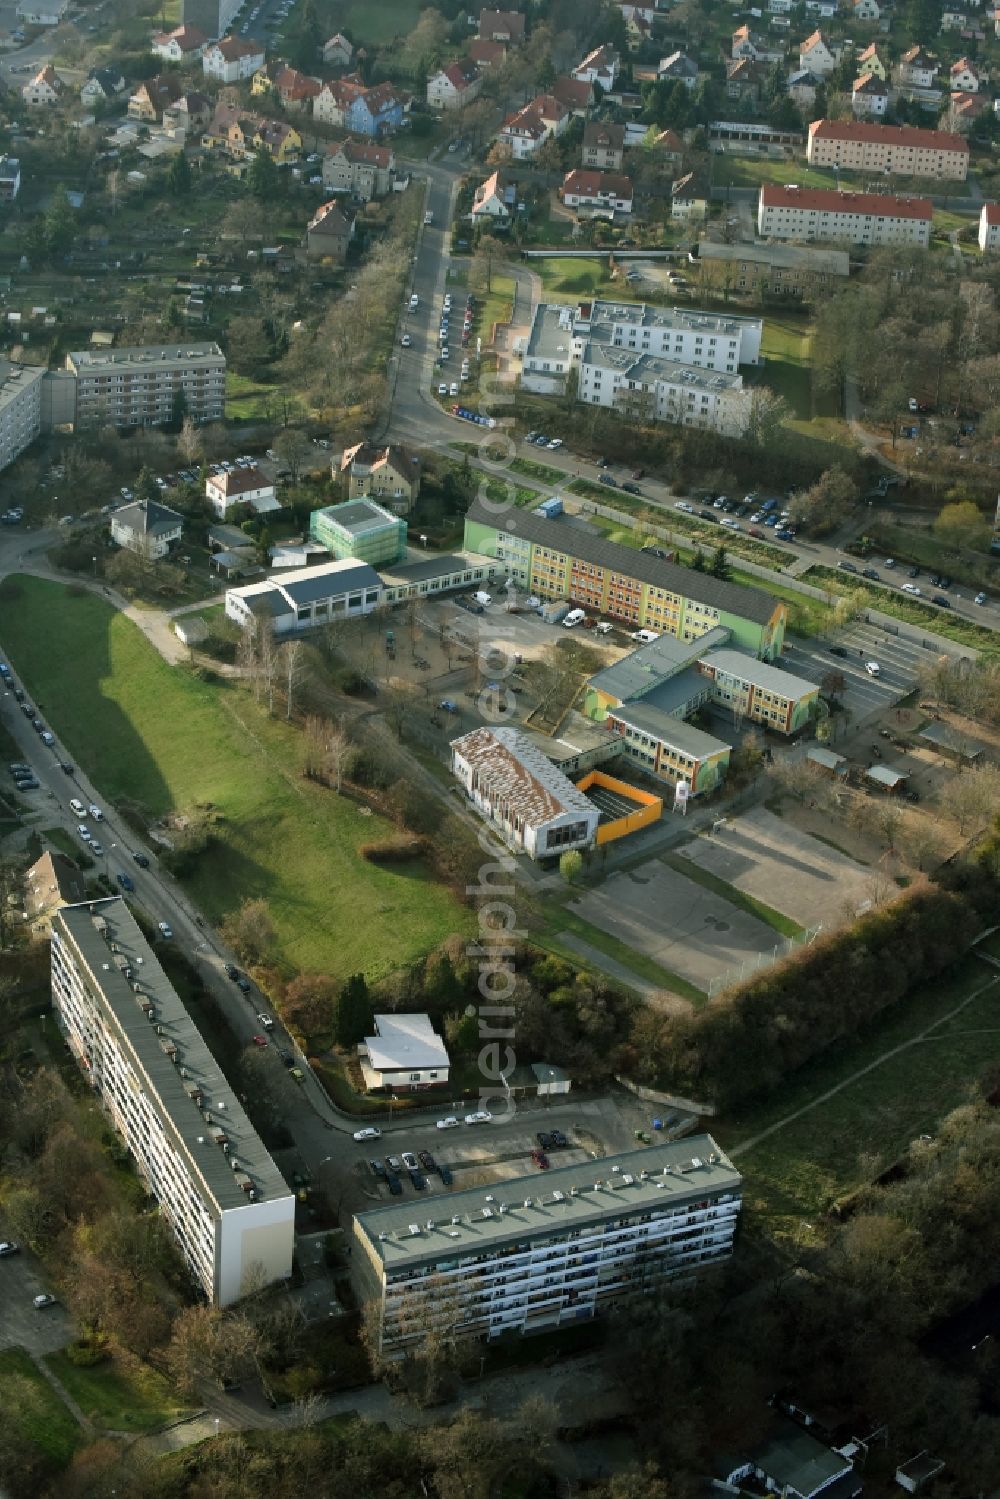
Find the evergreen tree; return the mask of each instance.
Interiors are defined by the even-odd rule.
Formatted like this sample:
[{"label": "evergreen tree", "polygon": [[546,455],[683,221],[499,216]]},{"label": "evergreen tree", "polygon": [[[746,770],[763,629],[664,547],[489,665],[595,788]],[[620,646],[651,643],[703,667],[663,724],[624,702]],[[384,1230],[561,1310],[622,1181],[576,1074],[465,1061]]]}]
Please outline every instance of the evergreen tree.
[{"label": "evergreen tree", "polygon": [[247,179],[250,195],[262,202],[268,202],[273,200],[277,194],[279,186],[279,170],[267,150],[262,147],[255,152]]},{"label": "evergreen tree", "polygon": [[731,575],[731,570],[727,555],[725,546],[721,543],[715,550],[708,570],[711,575],[722,580],[728,580]]},{"label": "evergreen tree", "polygon": [[337,1011],[336,1038],[339,1045],[345,1047],[354,1047],[370,1031],[373,1017],[372,1005],[367,984],[363,974],[354,974],[346,981],[340,993]]},{"label": "evergreen tree", "polygon": [[182,150],[172,158],[167,177],[167,189],[170,196],[179,199],[187,197],[190,192],[192,183],[192,176],[189,162],[186,153]]},{"label": "evergreen tree", "polygon": [[694,553],[689,565],[693,571],[704,573],[706,570],[704,556],[701,550],[697,549]]}]

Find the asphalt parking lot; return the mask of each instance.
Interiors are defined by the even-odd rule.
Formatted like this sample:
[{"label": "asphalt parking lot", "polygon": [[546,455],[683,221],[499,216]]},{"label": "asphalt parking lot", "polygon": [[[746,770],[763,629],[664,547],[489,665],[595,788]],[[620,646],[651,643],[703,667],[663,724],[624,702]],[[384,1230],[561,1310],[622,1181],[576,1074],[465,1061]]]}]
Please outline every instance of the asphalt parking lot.
[{"label": "asphalt parking lot", "polygon": [[[787,645],[780,663],[783,669],[818,683],[831,672],[841,672],[847,686],[840,698],[857,726],[904,698],[915,686],[920,666],[935,654],[911,642],[894,636],[879,627],[856,622],[834,641],[798,639]],[[881,672],[877,678],[869,676],[865,668],[868,661],[877,661]],[[848,653],[840,657],[831,652],[831,643],[841,647]]]},{"label": "asphalt parking lot", "polygon": [[[39,1310],[33,1307],[34,1295],[54,1290],[42,1277],[38,1263],[28,1251],[0,1259],[0,1347],[21,1346],[31,1354],[43,1354],[53,1352],[65,1346],[73,1336],[71,1321],[65,1308],[58,1304]],[[6,1237],[6,1231],[1,1231],[0,1238]]]}]

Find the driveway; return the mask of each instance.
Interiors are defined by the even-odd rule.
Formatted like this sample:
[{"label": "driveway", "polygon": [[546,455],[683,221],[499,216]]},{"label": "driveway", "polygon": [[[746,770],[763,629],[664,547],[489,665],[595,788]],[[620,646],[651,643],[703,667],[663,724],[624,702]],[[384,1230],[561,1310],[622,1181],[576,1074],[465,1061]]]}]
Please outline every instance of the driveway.
[{"label": "driveway", "polygon": [[[53,1352],[65,1346],[74,1335],[69,1315],[63,1306],[58,1304],[41,1310],[33,1308],[33,1296],[45,1292],[52,1292],[53,1288],[43,1277],[39,1264],[31,1253],[23,1250],[20,1254],[0,1259],[0,1348],[20,1346],[33,1356]],[[0,1233],[0,1239],[8,1235],[5,1227]]]}]

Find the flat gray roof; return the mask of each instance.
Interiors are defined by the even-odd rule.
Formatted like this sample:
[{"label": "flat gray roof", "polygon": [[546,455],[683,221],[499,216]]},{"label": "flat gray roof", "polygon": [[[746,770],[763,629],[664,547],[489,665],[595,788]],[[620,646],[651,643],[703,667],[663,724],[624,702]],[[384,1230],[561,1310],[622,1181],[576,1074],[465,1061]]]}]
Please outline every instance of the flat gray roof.
[{"label": "flat gray roof", "polygon": [[722,391],[742,390],[744,378],[738,373],[698,368],[682,361],[670,359],[664,356],[635,350],[593,339],[584,345],[580,364],[627,374],[634,378],[650,377],[699,389]]},{"label": "flat gray roof", "polygon": [[516,506],[499,507],[476,496],[467,514],[469,521],[596,564],[659,588],[678,597],[690,599],[763,626],[769,623],[780,601],[760,590],[729,582],[621,545],[562,516],[550,518]]},{"label": "flat gray roof", "polygon": [[482,569],[498,568],[497,560],[483,555],[469,552],[458,552],[442,555],[430,556],[409,550],[405,561],[381,568],[380,574],[386,587],[430,580],[434,578],[451,576],[457,573]]},{"label": "flat gray roof", "polygon": [[606,328],[610,331],[617,325],[625,324],[638,327],[653,327],[681,331],[713,332],[734,335],[750,328],[762,331],[763,319],[713,313],[685,307],[664,307],[597,299],[591,303],[591,337],[597,329]]},{"label": "flat gray roof", "polygon": [[711,1137],[705,1134],[547,1171],[453,1193],[433,1201],[388,1206],[355,1216],[356,1230],[365,1236],[388,1272],[496,1250],[509,1243],[560,1237],[621,1215],[668,1209],[703,1198],[705,1194],[740,1193],[742,1178]]},{"label": "flat gray roof", "polygon": [[369,564],[348,559],[273,575],[269,582],[290,600],[293,605],[301,607],[318,599],[332,597],[355,590],[382,586],[379,576]]},{"label": "flat gray roof", "polygon": [[736,263],[743,262],[785,269],[804,269],[826,274],[848,277],[850,268],[850,257],[847,251],[822,247],[802,246],[783,243],[760,242],[727,244],[702,239],[697,250],[701,259]]},{"label": "flat gray roof", "polygon": [[622,701],[627,701],[643,696],[660,682],[675,675],[704,655],[707,650],[723,645],[729,639],[729,631],[721,626],[712,629],[696,641],[686,642],[670,635],[662,635],[655,641],[642,645],[594,675],[589,682],[590,687]]},{"label": "flat gray roof", "polygon": [[397,518],[372,501],[365,499],[359,499],[323,508],[320,513],[329,521],[352,535],[364,533],[372,530],[398,526],[399,522]]},{"label": "flat gray roof", "polygon": [[[235,1157],[263,1200],[290,1196],[288,1187],[246,1115],[236,1095],[166,975],[123,899],[111,899],[63,908],[53,920],[57,931],[61,923],[88,971],[95,989],[103,996],[105,1015],[142,1073],[158,1113],[174,1143],[204,1186],[206,1196],[219,1212],[246,1206],[247,1200],[230,1161]],[[223,1128],[232,1149],[228,1157],[209,1133],[216,1126]],[[119,959],[126,959],[142,994],[136,994],[118,966]],[[140,1005],[139,998],[148,998],[155,1007],[156,1024],[150,1023]],[[185,1085],[197,1085],[204,1097],[201,1108],[187,1092]],[[163,1048],[164,1041],[177,1047],[178,1061],[174,1063]],[[211,1114],[211,1123],[205,1120],[203,1109]]]},{"label": "flat gray roof", "polygon": [[216,364],[225,363],[225,357],[219,345],[213,341],[170,345],[139,347],[120,347],[69,352],[66,357],[66,367],[83,373],[120,372],[124,366],[148,370],[155,366],[187,366],[195,362]]},{"label": "flat gray roof", "polygon": [[41,379],[47,371],[42,366],[25,366],[0,358],[0,410],[16,401],[24,391]]},{"label": "flat gray roof", "polygon": [[851,1472],[852,1466],[848,1459],[834,1452],[792,1421],[783,1419],[776,1423],[772,1436],[752,1455],[754,1464],[778,1485],[780,1491],[789,1490],[796,1494],[810,1496],[842,1474]]},{"label": "flat gray roof", "polygon": [[683,753],[699,760],[724,750],[731,750],[732,746],[658,707],[649,705],[641,701],[627,704],[613,710],[614,717]]},{"label": "flat gray roof", "polygon": [[818,684],[793,674],[735,649],[721,648],[704,654],[704,663],[722,672],[749,682],[762,690],[794,701],[809,693],[819,692]]}]

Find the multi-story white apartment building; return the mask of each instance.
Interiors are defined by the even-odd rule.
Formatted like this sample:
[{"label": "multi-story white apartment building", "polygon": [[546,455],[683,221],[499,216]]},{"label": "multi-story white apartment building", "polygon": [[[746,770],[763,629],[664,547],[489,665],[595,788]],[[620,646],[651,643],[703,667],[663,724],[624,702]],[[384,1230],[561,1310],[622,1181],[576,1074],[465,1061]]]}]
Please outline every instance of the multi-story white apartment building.
[{"label": "multi-story white apartment building", "polygon": [[632,352],[630,348],[611,347],[602,343],[586,343],[579,365],[578,399],[584,403],[600,405],[640,419],[651,419],[714,430],[725,436],[739,437],[745,432],[750,420],[750,398],[741,375],[727,372],[714,374],[658,355]]},{"label": "multi-story white apartment building", "polygon": [[76,379],[75,426],[83,427],[101,423],[121,427],[159,425],[173,420],[182,400],[183,410],[199,423],[224,418],[226,359],[219,345],[213,342],[83,351],[67,353],[65,367]]},{"label": "multi-story white apartment building", "polygon": [[949,132],[906,126],[889,125],[859,120],[837,120],[819,119],[809,125],[806,157],[810,166],[834,167],[874,173],[956,180],[966,180],[969,162],[969,144],[960,135]]},{"label": "multi-story white apartment building", "polygon": [[910,245],[926,248],[929,244],[933,207],[929,199],[860,194],[794,186],[764,185],[759,192],[758,231],[762,237],[781,240],[822,241],[874,246]]},{"label": "multi-story white apartment building", "polygon": [[994,203],[985,203],[982,207],[979,226],[978,241],[981,250],[984,254],[988,252],[996,252],[1000,247],[1000,204]]},{"label": "multi-story white apartment building", "polygon": [[114,1128],[123,1138],[178,1243],[191,1272],[211,1303],[222,1306],[291,1274],[294,1233],[294,1198],[123,900],[114,898],[60,909],[52,920],[51,970],[53,1006],[70,1047]]},{"label": "multi-story white apartment building", "polygon": [[41,395],[45,373],[44,368],[14,364],[5,359],[0,359],[0,470],[7,467],[39,435],[41,428]]},{"label": "multi-story white apartment building", "polygon": [[735,374],[741,364],[759,363],[763,324],[762,319],[710,313],[676,307],[666,308],[597,300],[572,307],[561,304],[541,304],[537,307],[522,366],[522,382],[526,388],[543,391],[557,389],[568,369],[580,367],[586,347],[602,346],[639,355],[650,354],[698,369]]},{"label": "multi-story white apartment building", "polygon": [[376,1306],[382,1351],[394,1352],[419,1339],[429,1318],[485,1339],[514,1331],[531,1332],[595,1317],[626,1298],[653,1293],[666,1279],[691,1276],[731,1255],[741,1200],[741,1177],[710,1136],[703,1135],[596,1160],[454,1193],[441,1202],[376,1209],[355,1217],[352,1269],[361,1300]]}]

